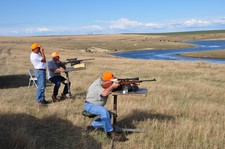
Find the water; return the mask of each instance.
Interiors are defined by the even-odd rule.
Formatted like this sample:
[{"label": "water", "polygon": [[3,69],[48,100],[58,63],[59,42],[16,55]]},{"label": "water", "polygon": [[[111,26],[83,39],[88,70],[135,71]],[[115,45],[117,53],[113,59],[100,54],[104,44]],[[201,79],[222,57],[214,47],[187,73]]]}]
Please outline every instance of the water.
[{"label": "water", "polygon": [[180,54],[191,52],[196,52],[212,50],[216,50],[225,49],[225,40],[209,40],[207,41],[200,41],[188,42],[188,43],[197,45],[195,46],[197,47],[191,48],[174,49],[164,50],[144,50],[129,52],[123,52],[114,54],[114,56],[118,56],[123,57],[138,59],[153,60],[171,60],[184,61],[195,62],[197,61],[213,63],[220,63],[225,64],[225,59],[204,58],[198,58],[182,56]]}]

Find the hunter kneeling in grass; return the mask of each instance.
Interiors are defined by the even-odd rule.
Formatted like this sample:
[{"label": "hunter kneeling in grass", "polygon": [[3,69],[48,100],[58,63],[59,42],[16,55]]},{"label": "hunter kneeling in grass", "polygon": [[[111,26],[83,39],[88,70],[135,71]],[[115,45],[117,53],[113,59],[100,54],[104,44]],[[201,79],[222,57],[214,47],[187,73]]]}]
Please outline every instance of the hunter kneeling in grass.
[{"label": "hunter kneeling in grass", "polygon": [[108,96],[112,90],[118,87],[120,85],[116,82],[112,83],[111,85],[106,88],[103,88],[104,84],[108,83],[111,79],[115,78],[113,74],[110,72],[104,72],[101,78],[96,79],[90,86],[88,90],[84,106],[84,110],[88,112],[99,116],[99,118],[93,121],[90,126],[87,127],[88,130],[100,129],[104,129],[104,130],[107,134],[108,137],[114,140],[118,140],[120,139],[120,135],[114,131],[110,120],[111,118],[111,116],[109,112],[104,106],[106,104]]}]

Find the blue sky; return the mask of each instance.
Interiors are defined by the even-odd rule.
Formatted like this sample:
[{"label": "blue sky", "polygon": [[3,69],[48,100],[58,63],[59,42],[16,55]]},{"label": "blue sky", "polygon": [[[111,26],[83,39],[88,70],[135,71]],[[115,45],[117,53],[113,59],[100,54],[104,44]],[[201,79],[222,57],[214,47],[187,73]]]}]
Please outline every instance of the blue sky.
[{"label": "blue sky", "polygon": [[55,35],[100,34],[134,33],[150,33],[173,32],[185,31],[208,30],[216,30],[225,29],[225,0],[160,0],[162,1],[154,0],[2,0],[0,3],[0,36],[24,36],[47,35]]}]

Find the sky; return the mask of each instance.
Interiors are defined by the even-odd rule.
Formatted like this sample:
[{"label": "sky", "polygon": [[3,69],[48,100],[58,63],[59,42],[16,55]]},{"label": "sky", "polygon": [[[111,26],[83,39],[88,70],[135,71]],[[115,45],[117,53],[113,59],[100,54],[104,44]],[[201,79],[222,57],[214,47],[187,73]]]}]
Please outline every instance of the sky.
[{"label": "sky", "polygon": [[154,33],[179,32],[205,30],[225,30],[225,0],[141,0],[1,0],[0,5],[0,36],[29,36],[52,35],[75,35],[98,34],[138,33]]}]

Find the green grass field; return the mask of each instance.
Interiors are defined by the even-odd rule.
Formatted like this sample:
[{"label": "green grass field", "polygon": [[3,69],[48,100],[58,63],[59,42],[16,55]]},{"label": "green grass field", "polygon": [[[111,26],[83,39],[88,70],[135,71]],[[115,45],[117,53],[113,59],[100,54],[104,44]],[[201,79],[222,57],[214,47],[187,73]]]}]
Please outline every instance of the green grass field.
[{"label": "green grass field", "polygon": [[[160,61],[152,60],[140,60],[116,57],[111,56],[111,52],[148,48],[160,49],[191,46],[183,43],[185,41],[209,39],[225,39],[225,34],[223,33],[204,33],[188,35],[117,35],[67,36],[33,37],[0,37],[1,66],[0,73],[0,149],[7,149],[11,148],[16,149],[51,149],[55,148],[72,149],[80,148],[85,149],[106,149],[110,148],[110,141],[102,131],[87,132],[84,130],[85,126],[91,122],[91,119],[85,119],[82,115],[85,94],[89,85],[105,71],[112,71],[117,77],[138,77],[141,79],[151,79],[155,78],[157,82],[149,82],[141,83],[139,87],[148,88],[148,93],[146,97],[118,96],[118,125],[122,127],[133,128],[148,130],[144,133],[123,133],[126,140],[114,143],[116,149],[132,148],[151,149],[171,149],[175,148],[190,149],[197,149],[201,148],[208,149],[220,149],[225,148],[225,135],[224,131],[225,127],[225,94],[224,90],[225,86],[225,64],[214,64],[199,62]],[[29,78],[27,70],[34,67],[30,64],[29,56],[31,51],[30,46],[33,42],[38,42],[44,46],[47,59],[50,60],[52,51],[60,51],[62,60],[77,57],[80,59],[87,58],[95,58],[95,60],[87,63],[87,69],[70,73],[71,89],[76,98],[72,100],[64,100],[60,102],[51,104],[45,108],[38,108],[35,102],[35,87],[27,88]],[[46,99],[51,100],[53,85],[48,82],[46,89]],[[113,106],[111,95],[106,106],[111,111]],[[93,46],[98,50],[94,52],[86,51]]]}]

